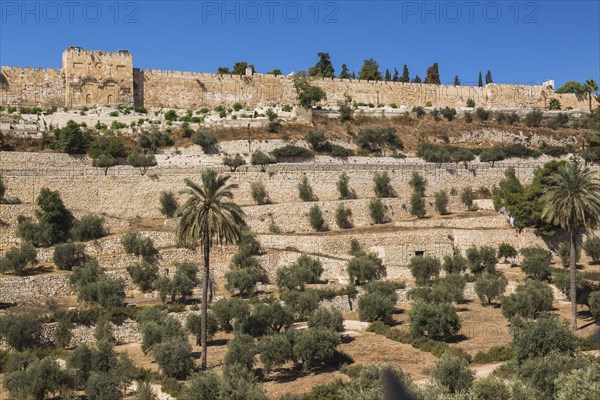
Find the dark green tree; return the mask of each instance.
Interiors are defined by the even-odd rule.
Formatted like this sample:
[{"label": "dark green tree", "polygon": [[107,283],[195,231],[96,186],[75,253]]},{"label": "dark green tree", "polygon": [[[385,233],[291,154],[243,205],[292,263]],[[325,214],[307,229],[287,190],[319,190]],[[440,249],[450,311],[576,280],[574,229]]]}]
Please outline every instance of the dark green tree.
[{"label": "dark green tree", "polygon": [[427,68],[426,76],[424,82],[424,83],[429,84],[441,84],[438,66],[438,62],[431,64],[431,66]]},{"label": "dark green tree", "polygon": [[312,77],[327,78],[334,78],[335,76],[334,69],[330,59],[330,53],[320,52],[318,54],[319,60],[316,65],[308,69],[308,75]]},{"label": "dark green tree", "polygon": [[373,58],[365,60],[361,69],[359,72],[359,79],[363,80],[382,81],[382,76],[379,70],[379,65]]}]

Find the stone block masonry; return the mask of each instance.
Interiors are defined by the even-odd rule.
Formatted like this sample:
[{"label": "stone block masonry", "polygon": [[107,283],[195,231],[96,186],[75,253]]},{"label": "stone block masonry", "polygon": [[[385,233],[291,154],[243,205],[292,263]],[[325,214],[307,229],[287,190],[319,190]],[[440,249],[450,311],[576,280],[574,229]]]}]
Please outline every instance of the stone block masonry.
[{"label": "stone block masonry", "polygon": [[[134,68],[132,54],[127,51],[109,52],[85,50],[78,47],[68,47],[63,54],[63,67],[59,70],[51,70],[2,66],[0,73],[0,105],[80,108],[84,106],[119,104],[160,108],[196,109],[203,107],[213,108],[219,105],[230,106],[238,102],[249,108],[281,104],[296,104],[296,93],[291,77],[256,74],[246,75],[222,75],[207,73],[153,70]],[[557,98],[563,107],[586,110],[588,106],[587,97],[554,93],[554,81],[548,81],[541,85],[488,84],[483,87],[420,84],[393,82],[379,82],[331,78],[317,79],[313,82],[327,93],[327,99],[320,104],[325,107],[335,107],[344,102],[348,96],[355,102],[375,105],[424,106],[430,102],[433,107],[465,107],[468,99],[473,99],[478,107],[493,109],[545,109],[551,98]]]}]

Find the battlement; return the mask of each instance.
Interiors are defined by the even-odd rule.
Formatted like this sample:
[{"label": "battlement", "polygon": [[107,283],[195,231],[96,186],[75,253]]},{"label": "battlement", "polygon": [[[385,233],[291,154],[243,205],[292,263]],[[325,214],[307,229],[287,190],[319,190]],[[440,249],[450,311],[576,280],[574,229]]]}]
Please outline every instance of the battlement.
[{"label": "battlement", "polygon": [[98,50],[90,50],[75,46],[69,46],[63,53],[73,54],[79,56],[92,56],[92,55],[108,57],[123,57],[132,58],[132,54],[127,50],[119,50],[115,52],[109,52]]}]

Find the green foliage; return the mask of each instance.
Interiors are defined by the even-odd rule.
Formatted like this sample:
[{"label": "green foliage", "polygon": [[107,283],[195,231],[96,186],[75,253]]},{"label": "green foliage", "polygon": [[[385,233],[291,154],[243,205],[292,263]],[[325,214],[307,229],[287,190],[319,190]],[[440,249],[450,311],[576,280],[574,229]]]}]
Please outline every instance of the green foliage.
[{"label": "green foliage", "polygon": [[306,109],[310,109],[316,104],[322,100],[326,100],[326,93],[319,87],[311,84],[310,78],[305,74],[299,73],[294,76],[293,82],[297,95],[297,99],[300,106]]},{"label": "green foliage", "polygon": [[79,220],[75,220],[73,226],[70,231],[70,236],[77,241],[88,241],[98,239],[107,235],[107,232],[103,225],[104,223],[104,218],[96,215],[85,215]]},{"label": "green foliage", "polygon": [[234,338],[229,341],[228,345],[228,349],[224,359],[224,365],[232,365],[236,364],[248,370],[252,370],[255,363],[255,356],[257,352],[257,348],[252,336],[245,334],[236,334]]},{"label": "green foliage", "polygon": [[338,334],[329,330],[313,329],[305,329],[307,330],[296,331],[293,337],[293,351],[294,359],[301,363],[306,368],[310,368],[322,364],[327,364],[334,358],[337,353],[336,349],[340,342],[340,338]]},{"label": "green foliage", "polygon": [[[202,316],[199,314],[189,314],[186,319],[186,323],[185,327],[189,333],[195,336],[196,340],[196,343],[199,347],[201,344],[201,330]],[[208,312],[207,325],[207,339],[210,340],[216,333],[218,329],[218,323],[217,319],[213,316],[212,312]]]},{"label": "green foliage", "polygon": [[571,80],[573,81],[568,81],[562,86],[556,90],[556,93],[562,94],[567,93],[572,93],[578,95],[582,95],[586,92],[584,85],[576,81]]},{"label": "green foliage", "polygon": [[525,256],[521,265],[521,269],[526,273],[528,277],[537,280],[548,280],[551,274],[551,269],[552,257],[550,252],[538,247],[529,247],[521,250],[521,254]]},{"label": "green foliage", "polygon": [[260,165],[263,172],[266,170],[267,165],[276,163],[276,160],[271,157],[268,155],[260,151],[255,151],[257,152],[252,153],[251,160],[251,164],[254,165]]},{"label": "green foliage", "polygon": [[377,198],[390,198],[396,196],[395,192],[391,185],[391,180],[387,172],[383,172],[381,173],[376,173],[373,178],[374,184],[374,192]]},{"label": "green foliage", "polygon": [[317,259],[304,254],[303,254],[293,263],[288,266],[282,267],[277,270],[277,275],[276,280],[277,284],[280,289],[286,289],[290,290],[294,289],[298,289],[302,290],[306,284],[318,282],[323,271],[322,263]]},{"label": "green foliage", "polygon": [[185,379],[190,375],[194,367],[194,360],[192,354],[192,349],[187,340],[182,340],[175,338],[170,338],[153,346],[152,353],[156,361],[160,367],[164,375],[180,379]]},{"label": "green foliage", "polygon": [[223,367],[223,376],[222,383],[220,386],[220,399],[225,400],[267,400],[267,398],[262,387],[258,382],[256,377],[253,372],[248,370],[237,364]]},{"label": "green foliage", "polygon": [[440,190],[442,191],[439,191],[434,194],[435,200],[435,205],[436,209],[440,215],[444,215],[448,214],[447,205],[448,205],[449,199],[446,191],[444,190]]},{"label": "green foliage", "polygon": [[273,367],[281,366],[291,360],[293,356],[292,348],[292,344],[290,340],[290,335],[282,334],[277,334],[275,335],[266,336],[261,339],[259,346],[260,358],[264,366],[265,373],[269,373]]},{"label": "green foliage", "polygon": [[591,293],[588,300],[589,304],[590,312],[592,316],[595,321],[600,321],[600,291],[596,291],[592,293]]},{"label": "green foliage", "polygon": [[458,274],[448,274],[443,278],[439,278],[434,281],[431,286],[422,286],[410,290],[408,294],[411,299],[420,299],[429,302],[439,303],[442,302],[454,302],[459,303],[464,301],[463,295],[466,284],[466,281]]},{"label": "green foliage", "polygon": [[411,195],[410,206],[410,214],[418,218],[423,218],[426,216],[425,201],[424,197],[420,194],[415,192]]},{"label": "green foliage", "polygon": [[164,311],[154,308],[150,308],[142,311],[138,319],[142,339],[141,346],[143,352],[148,354],[158,344],[170,340],[188,341],[181,325],[177,320],[170,316]]},{"label": "green foliage", "polygon": [[[591,293],[599,289],[598,285],[593,284],[584,278],[583,274],[576,272],[576,300],[577,304],[589,306],[589,298]],[[570,298],[570,275],[568,271],[564,270],[554,270],[554,282],[556,286],[566,297]]]},{"label": "green foliage", "polygon": [[10,346],[18,351],[22,351],[28,348],[34,347],[36,343],[36,338],[38,331],[38,321],[33,315],[27,314],[14,314],[10,313],[8,314],[0,315],[0,337]]},{"label": "green foliage", "polygon": [[459,331],[461,326],[461,322],[455,307],[449,303],[443,302],[438,304],[417,300],[413,304],[409,312],[410,334],[417,338],[423,336],[435,339],[446,339],[456,335]]},{"label": "green foliage", "polygon": [[417,118],[422,119],[425,115],[426,113],[424,108],[420,106],[415,106],[414,108],[413,106],[412,112],[414,112],[416,114]]},{"label": "green foliage", "polygon": [[16,275],[23,275],[26,273],[25,268],[29,265],[37,262],[37,254],[35,249],[30,242],[24,242],[18,247],[11,247],[0,260],[0,271],[4,272],[13,270]]},{"label": "green foliage", "polygon": [[346,102],[339,107],[339,119],[342,121],[351,121],[353,118],[353,110],[351,106],[351,105]]},{"label": "green foliage", "polygon": [[69,371],[62,369],[56,361],[49,358],[34,361],[25,368],[16,371],[5,376],[3,380],[4,387],[10,394],[11,398],[18,399],[43,399],[50,398],[59,393],[66,396],[74,387],[73,377]]},{"label": "green foliage", "polygon": [[303,176],[299,183],[298,184],[298,188],[299,198],[303,201],[316,201],[317,199],[311,186],[306,175],[303,175]]},{"label": "green foliage", "polygon": [[555,316],[545,316],[533,321],[529,321],[517,318],[512,321],[511,328],[511,332],[513,339],[513,348],[515,357],[518,362],[522,362],[528,358],[543,357],[553,351],[557,351],[562,353],[571,355],[575,352],[576,346],[576,337],[569,327]]},{"label": "green foliage", "polygon": [[474,245],[467,249],[466,255],[471,271],[476,274],[485,271],[489,273],[495,273],[495,267],[498,261],[496,251],[493,247],[487,246],[483,246],[477,249]]},{"label": "green foliage", "polygon": [[332,308],[319,307],[311,314],[308,320],[308,327],[312,329],[326,329],[331,330],[335,332],[342,332],[344,329],[343,323],[344,319],[340,311],[336,309]]},{"label": "green foliage", "polygon": [[232,292],[236,292],[242,297],[247,297],[254,294],[258,282],[265,279],[265,274],[258,259],[253,256],[260,255],[260,245],[253,234],[248,231],[244,231],[241,236],[237,253],[233,256],[230,269],[226,274],[226,278],[227,282],[225,288]]},{"label": "green foliage", "polygon": [[83,265],[86,259],[85,248],[85,244],[77,244],[70,241],[64,244],[60,244],[55,247],[53,255],[53,261],[57,268],[61,270],[70,270],[74,267]]},{"label": "green foliage", "polygon": [[439,260],[430,256],[416,256],[410,259],[409,267],[414,278],[417,284],[421,285],[426,283],[433,278],[438,276],[441,268],[441,265]]},{"label": "green foliage", "polygon": [[319,295],[316,291],[312,290],[296,291],[298,290],[293,290],[282,293],[282,299],[292,312],[295,320],[306,320],[314,310],[318,308],[320,300]]},{"label": "green foliage", "polygon": [[173,145],[174,143],[173,139],[171,138],[170,134],[156,131],[149,132],[144,132],[140,135],[139,139],[138,144],[140,148],[145,150],[149,150],[155,154],[159,148],[167,147]]},{"label": "green foliage", "polygon": [[374,322],[372,321],[381,321],[385,322],[390,321],[395,308],[396,302],[398,297],[395,291],[395,287],[387,285],[383,286],[383,282],[374,281],[367,285],[367,292],[358,298],[358,307],[359,319],[362,321]]},{"label": "green foliage", "polygon": [[379,64],[375,60],[371,58],[372,59],[366,59],[363,64],[359,73],[358,80],[376,81],[382,81],[382,76],[379,70]]},{"label": "green foliage", "polygon": [[391,150],[402,150],[404,146],[403,142],[397,134],[395,128],[390,127],[386,128],[369,128],[361,129],[355,140],[356,144],[362,149],[369,152],[375,152],[380,153],[386,149]]},{"label": "green foliage", "polygon": [[[1,174],[0,177],[0,200],[2,200],[3,199],[5,194],[6,194],[6,187],[4,183]],[[1,147],[1,135],[0,137],[0,149]]]},{"label": "green foliage", "polygon": [[473,211],[474,209],[474,196],[473,191],[471,187],[466,187],[462,190],[460,198],[462,203],[466,206],[468,211]]},{"label": "green foliage", "polygon": [[465,148],[456,146],[429,144],[422,144],[417,151],[417,156],[423,158],[425,161],[437,163],[463,162],[466,168],[467,162],[474,160],[475,156],[472,150]]},{"label": "green foliage", "polygon": [[441,84],[438,66],[438,63],[434,63],[429,67],[427,68],[426,75],[425,80],[424,78],[424,83],[429,84],[437,84],[437,85]]},{"label": "green foliage", "polygon": [[556,389],[557,387],[556,399],[559,400],[579,399],[584,400],[592,400],[600,398],[600,371],[597,365],[592,367],[584,368],[561,373],[555,381]]},{"label": "green foliage", "polygon": [[507,263],[507,259],[517,257],[518,253],[514,246],[508,243],[504,242],[502,242],[498,247],[498,259],[503,258],[505,263],[506,261]]},{"label": "green foliage", "polygon": [[387,208],[379,198],[370,200],[369,205],[369,209],[371,218],[374,224],[382,224],[388,221],[388,219],[386,216],[386,210]]},{"label": "green foliage", "polygon": [[94,159],[98,159],[102,156],[109,156],[115,159],[121,158],[126,156],[125,143],[124,139],[120,136],[112,133],[106,133],[101,135],[95,136],[88,149],[88,155]]},{"label": "green foliage", "polygon": [[216,135],[210,131],[202,130],[192,135],[192,143],[201,146],[205,150],[209,149],[214,148],[218,141]]},{"label": "green foliage", "polygon": [[138,149],[134,149],[129,155],[127,159],[129,163],[132,167],[137,168],[140,170],[141,175],[145,175],[145,174],[149,168],[157,165],[156,157],[152,153],[147,154]]},{"label": "green foliage", "polygon": [[350,178],[344,171],[339,177],[337,183],[337,188],[340,195],[338,199],[343,200],[354,199],[356,196],[352,189],[350,188],[349,183]]},{"label": "green foliage", "polygon": [[166,121],[177,121],[178,118],[177,113],[175,110],[168,110],[167,112],[166,110],[164,117]]},{"label": "green foliage", "polygon": [[258,205],[268,204],[269,202],[268,195],[265,187],[262,181],[252,182],[250,188],[251,192],[251,196]]},{"label": "green foliage", "polygon": [[352,259],[348,262],[347,271],[351,281],[358,285],[381,278],[385,272],[385,267],[383,266],[383,262],[376,254],[372,253],[367,254],[361,251],[356,253]]},{"label": "green foliage", "polygon": [[512,347],[508,346],[493,346],[486,352],[477,352],[473,359],[474,363],[482,364],[486,364],[503,361],[507,361],[513,358],[513,354]]},{"label": "green foliage", "polygon": [[525,122],[528,127],[539,127],[541,124],[543,115],[541,111],[537,110],[533,110],[528,113],[527,114],[525,118]]},{"label": "green foliage", "polygon": [[196,263],[185,261],[183,262],[175,263],[176,269],[174,276],[170,279],[164,275],[155,282],[155,286],[163,302],[165,301],[167,296],[171,295],[171,301],[175,301],[178,295],[179,295],[181,301],[185,301],[192,293],[193,288],[197,286],[197,281],[198,267]]},{"label": "green foliage", "polygon": [[223,164],[229,167],[231,172],[235,172],[239,167],[245,165],[246,163],[245,159],[239,154],[236,154],[234,157],[228,156],[223,157],[223,161],[222,159]]},{"label": "green foliage", "polygon": [[74,154],[85,154],[91,141],[90,136],[88,132],[83,132],[80,125],[70,119],[65,126],[61,129],[56,130],[54,133],[54,141],[51,148],[63,153]]},{"label": "green foliage", "polygon": [[452,256],[444,256],[442,267],[444,271],[448,274],[459,274],[465,271],[467,267],[468,262],[459,252],[455,252]]},{"label": "green foliage", "polygon": [[120,242],[123,246],[126,253],[138,257],[145,259],[149,261],[155,259],[158,255],[158,251],[155,247],[153,241],[150,237],[144,237],[138,232],[134,232],[132,231],[125,234]]},{"label": "green foliage", "polygon": [[311,226],[315,231],[319,232],[327,230],[323,216],[319,206],[315,204],[315,205],[310,208],[309,213],[309,221]]},{"label": "green foliage", "polygon": [[168,218],[173,218],[179,206],[174,193],[170,191],[162,191],[160,197],[160,213]]},{"label": "green foliage", "polygon": [[329,53],[318,52],[319,60],[316,65],[308,69],[308,75],[312,77],[329,78],[334,78],[335,76],[334,69],[331,62]]},{"label": "green foliage", "polygon": [[117,280],[109,278],[96,260],[91,259],[87,261],[80,267],[75,268],[69,278],[69,282],[78,293],[78,299],[90,304],[96,303],[106,308],[118,307],[122,306],[125,297],[124,288],[124,282],[119,279]]},{"label": "green foliage", "polygon": [[[561,260],[562,264],[565,268],[569,267],[570,259],[570,242],[563,242],[558,248],[557,252]],[[577,245],[575,248],[575,262],[578,263],[581,257],[581,246]]]},{"label": "green foliage", "polygon": [[71,323],[68,319],[64,318],[60,318],[58,321],[58,325],[56,330],[54,343],[57,348],[63,348],[68,347],[71,341],[72,337],[71,327]]},{"label": "green foliage", "polygon": [[342,203],[337,207],[335,217],[336,223],[340,229],[348,229],[353,227],[352,223],[350,219],[352,212],[349,208],[346,208]]},{"label": "green foliage", "polygon": [[275,158],[278,162],[291,158],[312,158],[314,155],[312,151],[304,147],[293,145],[287,145],[276,149],[271,152],[271,153]]},{"label": "green foliage", "polygon": [[477,117],[480,121],[485,121],[489,120],[491,113],[492,112],[488,111],[481,107],[478,107],[475,111],[475,113]]},{"label": "green foliage", "polygon": [[159,269],[158,265],[144,261],[127,266],[127,271],[131,277],[133,283],[137,285],[140,290],[145,293],[154,290],[154,283],[158,278],[158,273]]},{"label": "green foliage", "polygon": [[451,393],[456,393],[469,390],[474,380],[474,373],[468,366],[468,361],[461,357],[447,353],[446,352],[436,363],[431,372],[432,379]]},{"label": "green foliage", "polygon": [[310,145],[315,151],[326,151],[328,147],[329,143],[327,141],[324,133],[320,131],[311,131],[306,134],[304,138]]},{"label": "green foliage", "polygon": [[235,327],[236,331],[256,337],[260,337],[265,335],[278,333],[285,329],[289,328],[294,319],[293,311],[303,319],[318,306],[318,294],[313,291],[298,292],[292,291],[281,296],[286,301],[286,307],[283,307],[280,302],[272,301],[265,303],[259,303],[254,306],[251,313],[247,313],[238,319]]},{"label": "green foliage", "polygon": [[226,332],[230,332],[234,328],[234,324],[250,312],[249,307],[247,302],[238,298],[231,298],[229,299],[223,298],[212,304],[210,309],[220,329]]},{"label": "green foliage", "polygon": [[204,371],[192,376],[190,384],[185,390],[183,398],[187,400],[219,400],[219,392],[221,384],[221,377],[212,371]]},{"label": "green foliage", "polygon": [[537,318],[540,314],[552,309],[553,294],[551,289],[547,283],[533,280],[528,280],[523,284],[519,284],[516,289],[515,293],[503,298],[502,303],[502,312],[505,317],[510,320],[517,315],[525,318]]},{"label": "green foliage", "polygon": [[508,283],[508,281],[505,276],[499,273],[493,274],[485,273],[478,277],[475,283],[475,291],[482,304],[492,305],[493,301],[500,298],[504,292]]}]

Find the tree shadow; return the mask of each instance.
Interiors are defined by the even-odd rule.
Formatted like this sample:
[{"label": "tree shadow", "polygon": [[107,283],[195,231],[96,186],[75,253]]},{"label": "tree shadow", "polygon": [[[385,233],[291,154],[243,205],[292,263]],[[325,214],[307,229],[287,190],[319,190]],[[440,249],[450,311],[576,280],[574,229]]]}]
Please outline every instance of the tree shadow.
[{"label": "tree shadow", "polygon": [[466,335],[462,334],[458,334],[446,340],[446,343],[453,344],[459,343],[469,339]]}]

